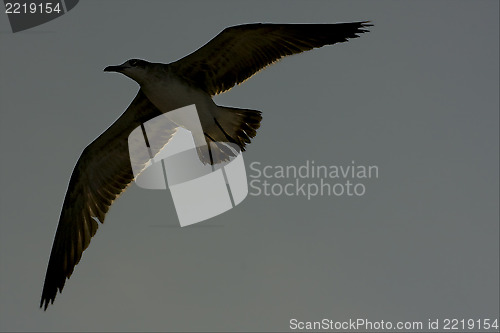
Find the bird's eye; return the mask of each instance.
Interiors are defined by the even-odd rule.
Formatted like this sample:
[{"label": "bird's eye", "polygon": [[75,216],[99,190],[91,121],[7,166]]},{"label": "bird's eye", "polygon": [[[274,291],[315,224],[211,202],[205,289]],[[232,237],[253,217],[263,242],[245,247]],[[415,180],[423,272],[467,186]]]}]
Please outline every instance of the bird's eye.
[{"label": "bird's eye", "polygon": [[138,60],[136,59],[132,59],[134,60],[130,60],[129,63],[130,65],[134,67],[135,66],[138,64]]}]

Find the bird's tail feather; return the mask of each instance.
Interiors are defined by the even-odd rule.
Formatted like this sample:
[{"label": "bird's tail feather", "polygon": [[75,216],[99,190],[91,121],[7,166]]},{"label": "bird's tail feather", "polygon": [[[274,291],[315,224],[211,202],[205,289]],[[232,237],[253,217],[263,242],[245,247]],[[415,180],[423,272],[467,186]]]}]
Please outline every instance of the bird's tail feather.
[{"label": "bird's tail feather", "polygon": [[216,134],[219,136],[215,138],[217,141],[234,143],[238,145],[243,152],[247,143],[250,143],[252,138],[256,136],[256,130],[260,127],[260,123],[262,119],[261,112],[256,110],[242,109],[227,107],[223,107],[219,106],[216,111],[215,122],[220,131]]},{"label": "bird's tail feather", "polygon": [[262,117],[260,111],[218,106],[215,112],[214,120],[215,124],[209,131],[205,131],[205,136],[207,143],[210,148],[210,156],[205,156],[203,160],[212,164],[228,160],[236,154],[233,150],[244,151],[247,144],[251,143],[251,138],[255,137],[257,129],[259,128]]}]

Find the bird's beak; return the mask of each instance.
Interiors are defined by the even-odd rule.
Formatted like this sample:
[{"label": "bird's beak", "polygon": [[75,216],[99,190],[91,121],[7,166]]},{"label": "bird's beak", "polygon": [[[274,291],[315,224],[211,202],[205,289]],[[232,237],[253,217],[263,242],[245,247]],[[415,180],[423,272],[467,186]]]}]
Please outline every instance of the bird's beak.
[{"label": "bird's beak", "polygon": [[129,67],[124,64],[117,66],[107,66],[104,70],[104,72],[120,72]]}]

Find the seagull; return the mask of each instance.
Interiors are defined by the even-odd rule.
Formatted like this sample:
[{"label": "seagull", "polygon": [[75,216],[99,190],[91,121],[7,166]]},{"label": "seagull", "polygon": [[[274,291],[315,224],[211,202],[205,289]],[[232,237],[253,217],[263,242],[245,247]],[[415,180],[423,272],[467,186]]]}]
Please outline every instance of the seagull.
[{"label": "seagull", "polygon": [[[209,156],[199,153],[201,161],[208,163],[224,160],[232,153],[220,142],[229,142],[243,150],[255,136],[262,118],[261,111],[219,106],[214,103],[212,96],[225,92],[248,79],[256,73],[284,57],[324,46],[348,41],[368,31],[369,21],[347,23],[327,24],[276,24],[260,23],[240,25],[226,28],[201,48],[179,60],[168,64],[154,63],[138,59],[131,59],[118,66],[107,66],[104,71],[121,73],[137,82],[140,86],[138,93],[123,114],[104,132],[84,149],[72,173],[63,204],[47,268],[40,305],[45,311],[49,304],[53,304],[58,291],[62,292],[65,282],[69,279],[98,228],[98,222],[102,224],[113,201],[119,197],[134,180],[128,148],[128,136],[136,128],[151,119],[170,111],[195,104],[204,134],[194,138],[195,143],[215,147]],[[176,130],[160,134],[166,144]]]}]

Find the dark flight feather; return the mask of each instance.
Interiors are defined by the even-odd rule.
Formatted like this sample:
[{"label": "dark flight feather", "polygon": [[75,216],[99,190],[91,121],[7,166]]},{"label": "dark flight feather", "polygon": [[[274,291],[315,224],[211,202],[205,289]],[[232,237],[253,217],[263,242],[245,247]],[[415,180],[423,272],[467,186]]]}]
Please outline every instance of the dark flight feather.
[{"label": "dark flight feather", "polygon": [[346,41],[350,38],[356,38],[361,33],[367,32],[366,28],[372,25],[367,21],[362,22],[331,24],[249,24],[230,27],[225,29],[206,44],[194,52],[169,65],[175,73],[195,86],[205,90],[209,94],[213,95],[221,93],[246,80],[260,70],[286,56],[299,53],[324,46]]}]

